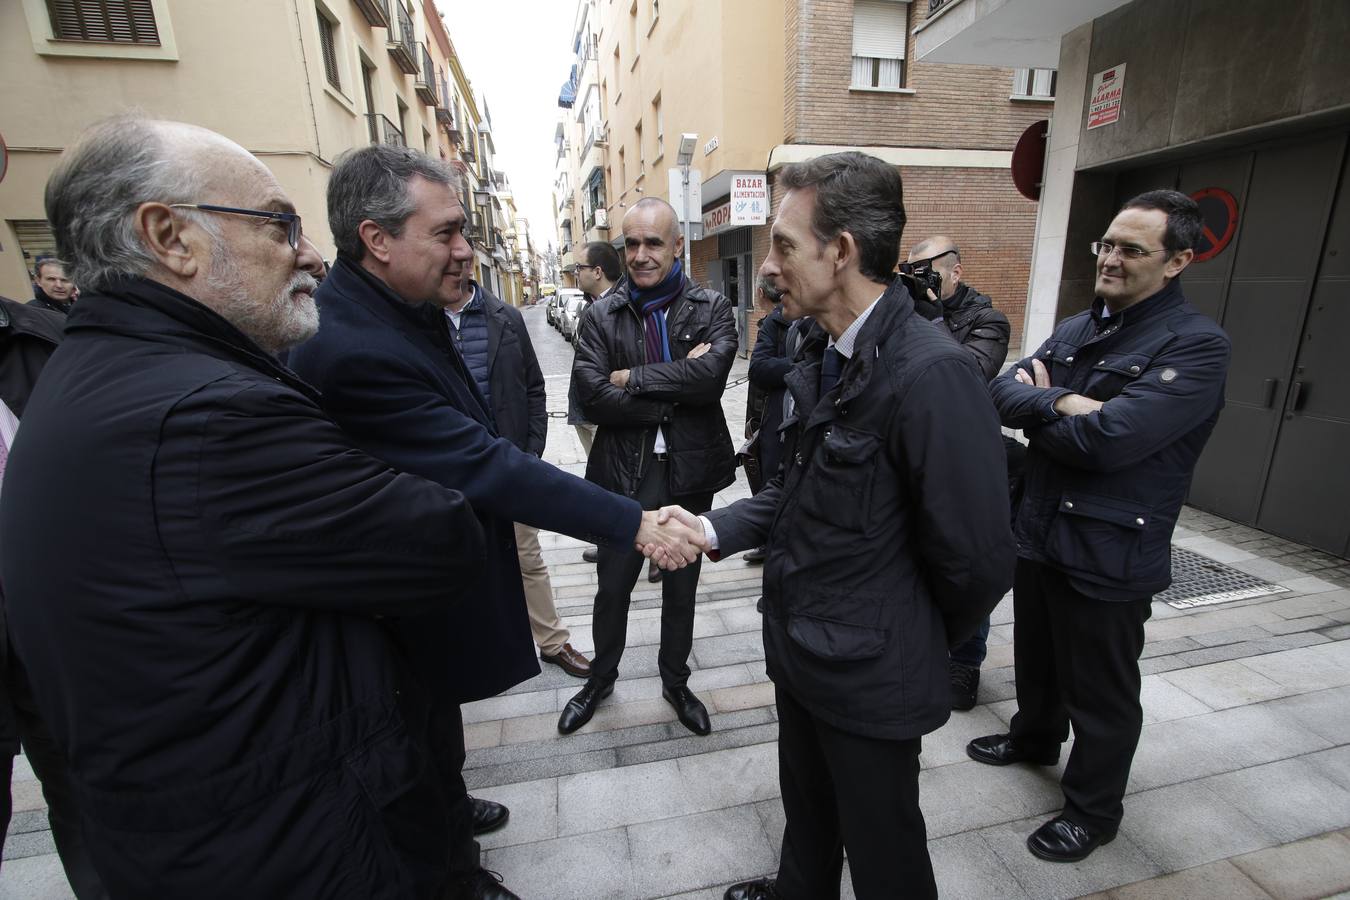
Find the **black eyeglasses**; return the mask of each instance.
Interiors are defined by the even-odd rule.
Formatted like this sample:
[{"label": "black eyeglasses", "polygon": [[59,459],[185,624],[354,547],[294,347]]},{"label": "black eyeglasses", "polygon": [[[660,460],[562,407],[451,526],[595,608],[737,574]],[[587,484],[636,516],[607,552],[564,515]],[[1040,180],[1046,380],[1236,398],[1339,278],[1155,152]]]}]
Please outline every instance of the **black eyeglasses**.
[{"label": "black eyeglasses", "polygon": [[1091,250],[1094,256],[1109,258],[1113,252],[1118,253],[1122,259],[1137,260],[1152,254],[1167,252],[1166,247],[1153,250],[1146,250],[1142,248],[1131,246],[1116,245],[1108,242],[1099,241],[1091,243]]},{"label": "black eyeglasses", "polygon": [[170,203],[171,208],[187,208],[210,212],[253,217],[283,223],[287,226],[287,240],[291,248],[298,251],[302,228],[301,217],[295,213],[237,208],[208,204]]}]

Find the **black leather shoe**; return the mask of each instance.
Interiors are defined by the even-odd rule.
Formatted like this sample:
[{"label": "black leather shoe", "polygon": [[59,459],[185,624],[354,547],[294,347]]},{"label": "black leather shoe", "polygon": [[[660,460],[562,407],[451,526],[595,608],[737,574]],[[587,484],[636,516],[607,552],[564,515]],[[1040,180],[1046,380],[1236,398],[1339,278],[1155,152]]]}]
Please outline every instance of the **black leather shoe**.
[{"label": "black leather shoe", "polygon": [[1083,860],[1099,846],[1110,843],[1116,836],[1116,830],[1095,833],[1072,821],[1060,816],[1045,823],[1028,837],[1027,845],[1032,854],[1044,860],[1055,862],[1074,862]]},{"label": "black leather shoe", "polygon": [[569,700],[560,717],[558,724],[558,731],[563,734],[570,734],[588,722],[592,717],[601,700],[611,695],[614,689],[613,682],[602,687],[592,679],[574,697]]},{"label": "black leather shoe", "polygon": [[469,800],[472,807],[473,827],[473,834],[478,835],[485,834],[496,830],[504,826],[510,817],[509,809],[503,805],[492,801],[470,797]]},{"label": "black leather shoe", "polygon": [[594,563],[598,562],[598,548],[592,547],[583,551],[582,558],[584,562],[590,563]]},{"label": "black leather shoe", "polygon": [[724,900],[779,900],[781,895],[775,890],[775,880],[772,876],[733,884],[724,893]]},{"label": "black leather shoe", "polygon": [[1016,744],[1008,734],[979,737],[969,742],[966,749],[969,757],[979,762],[992,765],[1002,766],[1020,762],[1028,762],[1038,765],[1049,766],[1058,763],[1059,751],[1058,746],[1049,751],[1032,752],[1024,749]]},{"label": "black leather shoe", "polygon": [[975,707],[980,676],[980,668],[967,665],[953,661],[949,661],[949,671],[952,709],[958,711],[967,711]]},{"label": "black leather shoe", "polygon": [[663,698],[676,710],[678,720],[692,732],[701,736],[708,735],[712,729],[705,706],[687,686],[663,689]]},{"label": "black leather shoe", "polygon": [[448,895],[451,900],[522,900],[519,896],[504,887],[501,875],[495,872],[480,868],[477,872],[453,885]]},{"label": "black leather shoe", "polygon": [[767,544],[753,549],[744,553],[743,560],[749,564],[760,564],[764,563],[767,557]]}]

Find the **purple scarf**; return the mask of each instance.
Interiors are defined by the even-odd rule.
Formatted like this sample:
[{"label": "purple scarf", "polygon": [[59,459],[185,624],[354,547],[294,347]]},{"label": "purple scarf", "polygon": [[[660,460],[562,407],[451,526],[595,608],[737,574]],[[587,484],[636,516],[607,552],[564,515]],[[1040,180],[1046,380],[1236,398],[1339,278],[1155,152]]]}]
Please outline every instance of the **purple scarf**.
[{"label": "purple scarf", "polygon": [[630,282],[629,294],[643,318],[645,330],[645,346],[647,362],[671,361],[669,343],[664,310],[684,292],[685,282],[681,261],[677,259],[666,277],[653,288],[643,290]]}]

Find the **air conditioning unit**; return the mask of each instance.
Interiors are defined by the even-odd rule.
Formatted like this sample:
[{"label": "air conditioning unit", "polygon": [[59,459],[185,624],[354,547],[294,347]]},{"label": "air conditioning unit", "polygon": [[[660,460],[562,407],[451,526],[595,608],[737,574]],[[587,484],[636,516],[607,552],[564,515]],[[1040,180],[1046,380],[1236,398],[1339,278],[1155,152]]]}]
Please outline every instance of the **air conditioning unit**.
[{"label": "air conditioning unit", "polygon": [[595,211],[595,225],[599,228],[608,228],[608,216],[606,208],[597,208]]}]

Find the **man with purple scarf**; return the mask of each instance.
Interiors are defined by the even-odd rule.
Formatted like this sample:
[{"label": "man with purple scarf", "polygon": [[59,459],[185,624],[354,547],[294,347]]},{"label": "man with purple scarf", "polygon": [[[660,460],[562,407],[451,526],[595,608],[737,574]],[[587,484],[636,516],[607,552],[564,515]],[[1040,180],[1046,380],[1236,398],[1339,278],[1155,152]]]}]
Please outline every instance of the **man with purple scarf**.
[{"label": "man with purple scarf", "polygon": [[[584,416],[598,426],[585,477],[605,488],[634,498],[648,511],[673,503],[695,511],[709,510],[714,494],[734,481],[734,452],[720,401],[737,346],[733,307],[726,297],[690,282],[680,262],[683,245],[674,208],[661,199],[645,197],[630,209],[622,222],[628,275],[608,296],[596,302],[584,319],[573,370],[573,382]],[[590,680],[564,709],[557,728],[566,735],[589,721],[601,701],[612,693],[624,649],[631,592],[644,564],[641,553],[600,547],[593,624],[595,649]],[[662,582],[661,637],[658,664],[665,699],[673,706],[680,721],[696,735],[712,730],[705,707],[687,686],[699,562],[666,574]]]}]

